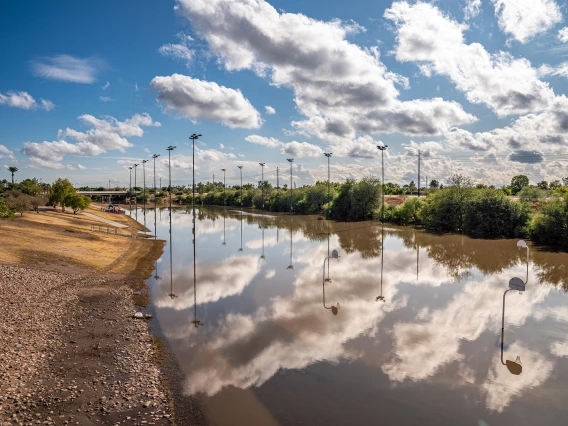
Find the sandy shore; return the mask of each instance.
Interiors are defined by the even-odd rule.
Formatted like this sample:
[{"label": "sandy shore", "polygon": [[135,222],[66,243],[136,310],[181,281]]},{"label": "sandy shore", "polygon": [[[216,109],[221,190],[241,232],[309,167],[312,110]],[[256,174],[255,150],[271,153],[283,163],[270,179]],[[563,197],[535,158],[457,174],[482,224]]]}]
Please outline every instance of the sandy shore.
[{"label": "sandy shore", "polygon": [[12,222],[0,221],[0,304],[0,424],[172,424],[171,403],[157,364],[159,359],[158,342],[151,335],[146,321],[132,318],[135,310],[143,310],[148,299],[144,281],[151,273],[153,262],[162,254],[163,242],[89,232],[91,221],[77,215],[48,212],[26,214]]}]

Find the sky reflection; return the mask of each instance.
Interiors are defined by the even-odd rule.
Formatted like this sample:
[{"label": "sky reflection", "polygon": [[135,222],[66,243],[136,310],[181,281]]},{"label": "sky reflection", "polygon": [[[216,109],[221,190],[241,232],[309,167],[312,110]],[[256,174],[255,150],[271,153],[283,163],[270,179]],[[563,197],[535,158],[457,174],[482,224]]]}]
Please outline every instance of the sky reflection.
[{"label": "sky reflection", "polygon": [[[172,215],[173,268],[170,272],[167,248],[158,267],[160,279],[149,279],[159,324],[185,376],[185,393],[201,395],[209,405],[220,398],[235,405],[250,392],[264,396],[261,405],[275,416],[271,421],[289,423],[278,413],[283,403],[288,410],[300,410],[302,404],[293,396],[294,380],[303,383],[314,411],[330,409],[320,395],[342,398],[346,414],[370,398],[382,401],[390,400],[403,407],[410,396],[427,388],[429,395],[438,395],[439,403],[418,407],[426,417],[436,418],[451,399],[454,408],[472,420],[496,418],[503,424],[514,423],[520,414],[511,408],[517,402],[528,408],[568,382],[568,312],[562,272],[568,262],[568,255],[532,249],[528,284],[525,293],[510,292],[507,297],[504,358],[522,361],[522,374],[512,375],[500,359],[502,297],[512,276],[526,277],[525,252],[516,250],[516,240],[474,240],[461,236],[437,236],[420,231],[371,223],[333,223],[313,217],[268,216],[224,209],[203,209],[197,212],[195,248],[197,261],[195,292],[193,284],[193,251],[191,214],[176,212]],[[325,381],[343,382],[349,368],[363,372],[354,392],[326,388]],[[559,425],[568,413],[561,400],[547,398],[549,423]],[[330,261],[328,283],[322,284],[323,260],[336,248],[342,258]],[[168,212],[157,221],[157,237],[168,239]],[[361,410],[362,425],[380,418],[379,412]],[[323,365],[331,366],[318,381],[311,376]],[[403,421],[405,414],[389,412],[390,421]],[[333,312],[323,305],[323,285],[327,307],[339,303],[340,309]],[[203,325],[198,328],[191,323],[195,316]],[[170,297],[170,273],[173,291],[177,297]],[[294,372],[304,372],[300,380]]]}]

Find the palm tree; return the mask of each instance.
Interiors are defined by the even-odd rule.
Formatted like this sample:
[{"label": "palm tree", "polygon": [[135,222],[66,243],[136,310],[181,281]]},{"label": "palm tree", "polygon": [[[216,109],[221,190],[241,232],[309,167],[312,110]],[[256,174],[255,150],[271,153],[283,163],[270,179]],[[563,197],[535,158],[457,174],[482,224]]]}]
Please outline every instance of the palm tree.
[{"label": "palm tree", "polygon": [[8,166],[8,170],[11,172],[12,176],[12,184],[14,184],[14,175],[18,170],[18,168],[13,166],[9,167]]}]

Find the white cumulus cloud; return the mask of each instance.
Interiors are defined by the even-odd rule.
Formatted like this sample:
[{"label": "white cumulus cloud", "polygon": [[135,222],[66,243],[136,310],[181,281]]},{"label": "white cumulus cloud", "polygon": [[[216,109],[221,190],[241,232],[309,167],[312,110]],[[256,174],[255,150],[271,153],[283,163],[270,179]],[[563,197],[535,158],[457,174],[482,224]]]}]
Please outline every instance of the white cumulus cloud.
[{"label": "white cumulus cloud", "polygon": [[157,98],[167,112],[176,112],[189,119],[204,119],[217,121],[230,128],[257,128],[261,126],[260,114],[244,96],[241,91],[221,86],[214,82],[209,82],[178,74],[174,74],[170,76],[158,76],[151,81],[150,88],[159,92]]},{"label": "white cumulus cloud", "polygon": [[46,111],[49,111],[54,108],[54,104],[50,100],[40,99],[39,104],[29,93],[21,91],[19,92],[9,91],[5,94],[0,93],[0,105],[4,105],[28,110],[38,109],[42,109]]},{"label": "white cumulus cloud", "polygon": [[495,8],[495,13],[498,17],[499,26],[504,33],[512,35],[515,39],[521,43],[526,43],[537,35],[546,31],[551,28],[556,24],[562,21],[563,17],[559,7],[554,0],[491,0]]},{"label": "white cumulus cloud", "polygon": [[546,108],[554,98],[554,93],[548,84],[538,79],[538,73],[526,58],[514,58],[510,53],[501,52],[490,55],[480,43],[465,44],[463,32],[469,27],[443,14],[438,8],[430,4],[419,2],[412,5],[404,1],[393,3],[392,8],[385,10],[385,17],[395,23],[397,30],[397,44],[395,50],[397,60],[404,62],[415,61],[423,64],[422,72],[427,75],[433,72],[449,77],[455,84],[457,88],[465,93],[467,99],[474,104],[485,104],[500,116],[532,112]]},{"label": "white cumulus cloud", "polygon": [[271,106],[268,105],[264,107],[265,109],[266,114],[272,115],[276,113],[276,109]]},{"label": "white cumulus cloud", "polygon": [[478,16],[481,10],[481,0],[466,0],[466,4],[464,8],[464,16],[466,20],[468,20]]},{"label": "white cumulus cloud", "polygon": [[[114,117],[106,116],[100,119],[88,114],[82,115],[78,117],[83,123],[92,127],[84,133],[73,129],[67,128],[58,132],[58,140],[50,142],[46,141],[40,143],[34,142],[25,142],[22,153],[30,158],[30,165],[36,167],[62,168],[67,167],[59,163],[68,155],[81,156],[97,156],[109,150],[118,150],[123,152],[133,145],[125,138],[144,135],[142,127],[153,126],[160,126],[159,122],[153,121],[149,115],[145,114],[136,114],[132,117],[121,122]],[[66,136],[76,141],[72,143],[65,140]]]},{"label": "white cumulus cloud", "polygon": [[[412,134],[441,134],[452,126],[473,122],[476,118],[466,113],[458,103],[445,101],[441,99],[406,101],[399,100],[396,85],[407,86],[407,78],[388,71],[382,61],[377,47],[364,49],[348,41],[346,36],[365,30],[355,23],[336,20],[324,22],[300,14],[280,12],[264,0],[251,0],[240,3],[237,8],[231,0],[178,0],[178,10],[188,17],[197,35],[207,41],[210,51],[228,71],[249,69],[276,86],[284,86],[293,90],[298,111],[307,118],[307,124],[297,123],[305,131],[319,131],[317,137],[354,139],[357,132],[402,132]],[[324,129],[316,129],[308,123],[315,118],[327,123]]]}]

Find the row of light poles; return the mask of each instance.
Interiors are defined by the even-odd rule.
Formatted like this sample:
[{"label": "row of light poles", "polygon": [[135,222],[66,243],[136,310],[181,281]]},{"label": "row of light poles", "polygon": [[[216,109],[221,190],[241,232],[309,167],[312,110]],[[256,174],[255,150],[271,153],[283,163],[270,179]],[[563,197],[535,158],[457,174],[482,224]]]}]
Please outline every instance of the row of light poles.
[{"label": "row of light poles", "polygon": [[[193,228],[195,232],[195,141],[203,135],[194,133],[188,138],[192,140],[192,200]],[[384,188],[384,151],[389,147],[386,145],[378,145],[377,147],[381,152],[381,162],[382,180],[381,184],[382,206],[382,221],[384,222],[385,216],[384,205],[385,207]],[[175,146],[167,146],[168,154],[169,182],[168,190],[169,196],[170,217],[172,206],[171,175],[171,151],[175,149]],[[290,164],[290,214],[293,214],[293,158],[286,159]],[[261,170],[262,207],[264,210],[264,167],[267,163],[259,163]],[[328,160],[328,203],[331,201],[330,188],[330,159],[332,152],[324,153]],[[145,159],[141,161],[143,168],[144,192],[144,216],[146,208],[146,200],[145,167],[145,163],[149,161]],[[242,172],[243,166],[237,166],[240,171],[240,200],[241,208],[243,205],[243,193]],[[134,186],[136,189],[136,168],[141,164],[135,164],[131,167],[127,167],[130,171],[130,194],[132,190],[132,179],[131,172],[134,167],[135,174],[135,182]],[[226,205],[226,168],[220,169],[223,173],[224,201],[224,205]],[[159,154],[155,154],[151,157],[154,159],[154,190],[156,191],[155,161]],[[328,204],[327,215],[329,220],[330,211]],[[137,197],[135,197],[135,207],[137,207]],[[131,201],[130,203],[130,212],[131,210]]]}]

